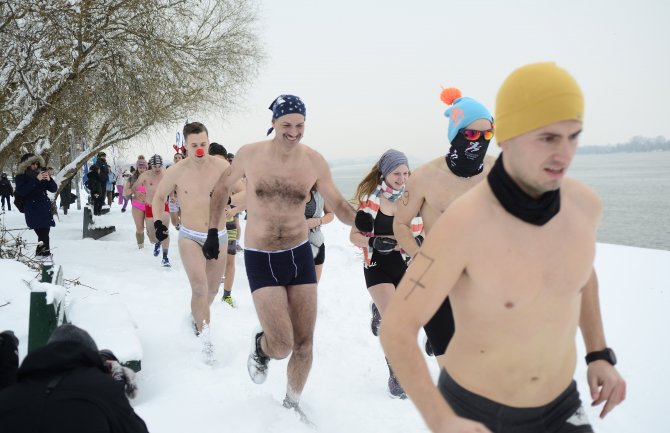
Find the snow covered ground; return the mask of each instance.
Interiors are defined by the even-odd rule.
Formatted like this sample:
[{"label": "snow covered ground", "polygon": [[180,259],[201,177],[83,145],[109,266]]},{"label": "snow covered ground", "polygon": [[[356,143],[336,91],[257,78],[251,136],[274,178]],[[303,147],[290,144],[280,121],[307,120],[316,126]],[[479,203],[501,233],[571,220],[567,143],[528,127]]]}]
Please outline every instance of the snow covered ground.
[{"label": "snow covered ground", "polygon": [[[218,362],[212,367],[201,362],[199,345],[191,330],[189,318],[190,291],[175,242],[170,252],[172,269],[163,269],[149,246],[139,251],[135,244],[134,227],[130,213],[123,214],[115,203],[110,214],[98,218],[98,225],[116,225],[116,232],[99,240],[82,239],[82,211],[71,210],[69,215],[61,216],[51,236],[55,262],[63,266],[65,279],[76,279],[84,285],[71,288],[66,301],[99,304],[99,299],[111,299],[110,305],[124,304],[135,322],[142,347],[142,370],[139,374],[139,396],[131,403],[152,432],[171,433],[210,431],[241,432],[298,432],[311,430],[280,405],[285,393],[287,361],[271,361],[269,378],[264,385],[253,385],[245,369],[253,328],[258,323],[246,279],[242,254],[236,255],[237,273],[233,294],[238,306],[235,310],[217,299],[212,308],[212,335]],[[412,403],[389,398],[386,388],[388,373],[379,341],[370,333],[369,296],[365,287],[361,263],[355,248],[348,242],[348,227],[336,221],[324,227],[327,249],[325,267],[320,287],[313,367],[300,403],[322,432],[417,432],[428,431]],[[664,416],[668,400],[670,351],[670,252],[602,244],[598,245],[596,263],[601,289],[600,295],[608,341],[619,357],[619,369],[628,382],[628,399],[602,422],[597,417],[600,408],[590,409],[584,366],[580,358],[576,377],[587,412],[597,432],[618,433],[666,431]],[[14,261],[0,260],[0,306],[0,329],[13,329],[19,338],[21,359],[27,354],[29,292],[24,281],[36,280],[35,272]],[[0,216],[6,228],[25,227],[23,216],[16,211]],[[109,324],[102,314],[96,331],[102,334]],[[426,358],[435,380],[439,372],[433,358]],[[98,341],[101,348],[118,344],[112,340]],[[37,241],[33,231],[24,234],[31,243]],[[578,341],[579,355],[583,356],[583,344]],[[171,228],[171,239],[177,233]]]}]

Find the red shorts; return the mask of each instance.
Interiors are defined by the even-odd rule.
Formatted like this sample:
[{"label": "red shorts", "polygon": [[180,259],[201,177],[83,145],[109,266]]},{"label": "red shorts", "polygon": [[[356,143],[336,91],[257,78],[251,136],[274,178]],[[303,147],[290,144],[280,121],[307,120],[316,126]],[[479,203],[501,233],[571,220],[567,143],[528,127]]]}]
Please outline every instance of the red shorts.
[{"label": "red shorts", "polygon": [[[148,204],[146,204],[145,207],[145,217],[148,218],[153,218],[154,216],[152,210],[152,206]],[[165,202],[164,209],[165,212],[169,212],[169,207],[167,202]]]}]

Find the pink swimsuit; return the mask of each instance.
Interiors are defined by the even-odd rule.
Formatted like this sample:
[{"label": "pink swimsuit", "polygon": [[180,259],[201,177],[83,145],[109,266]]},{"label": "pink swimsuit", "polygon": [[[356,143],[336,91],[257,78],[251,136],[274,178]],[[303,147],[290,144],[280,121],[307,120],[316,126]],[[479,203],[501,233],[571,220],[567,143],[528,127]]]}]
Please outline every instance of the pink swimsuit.
[{"label": "pink swimsuit", "polygon": [[[145,202],[141,202],[136,200],[132,200],[131,202],[132,206],[142,211],[143,212],[145,212],[146,206]],[[142,185],[141,184],[138,188],[137,186],[137,191],[144,193],[146,193],[146,187]]]}]

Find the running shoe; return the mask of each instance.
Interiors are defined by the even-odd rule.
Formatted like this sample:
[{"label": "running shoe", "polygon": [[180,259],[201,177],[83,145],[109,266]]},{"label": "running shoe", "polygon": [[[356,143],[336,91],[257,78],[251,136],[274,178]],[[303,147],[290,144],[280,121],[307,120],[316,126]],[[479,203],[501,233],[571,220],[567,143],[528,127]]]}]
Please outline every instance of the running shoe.
[{"label": "running shoe", "polygon": [[229,296],[224,296],[222,297],[222,301],[230,305],[231,307],[236,308],[237,306],[234,300],[231,295],[227,295]]},{"label": "running shoe", "polygon": [[160,254],[160,250],[161,242],[159,241],[154,244],[154,249],[153,253],[154,257],[156,257]]},{"label": "running shoe", "polygon": [[374,303],[371,303],[370,306],[372,315],[371,322],[371,329],[372,333],[375,337],[379,335],[379,330],[381,323],[381,316],[379,311]]},{"label": "running shoe", "polygon": [[390,374],[388,381],[388,386],[389,392],[392,398],[406,399],[407,396],[404,390],[398,381],[394,374]]},{"label": "running shoe", "polygon": [[202,330],[198,336],[202,344],[202,348],[201,351],[204,363],[210,365],[216,364],[215,352],[214,347],[211,341],[211,334],[210,330],[209,325],[205,324],[202,329]]},{"label": "running shoe", "polygon": [[247,365],[249,374],[253,382],[257,384],[261,384],[266,380],[268,372],[268,366],[270,359],[268,356],[259,354],[260,345],[260,341],[263,334],[263,330],[259,327],[254,330],[251,351],[249,355]]},{"label": "running shoe", "polygon": [[168,257],[163,257],[162,262],[162,266],[165,267],[171,267],[171,265],[169,261]]},{"label": "running shoe", "polygon": [[283,407],[289,409],[293,409],[299,417],[301,421],[310,427],[316,428],[316,426],[307,416],[302,410],[298,402],[293,400],[286,396],[282,403]]}]

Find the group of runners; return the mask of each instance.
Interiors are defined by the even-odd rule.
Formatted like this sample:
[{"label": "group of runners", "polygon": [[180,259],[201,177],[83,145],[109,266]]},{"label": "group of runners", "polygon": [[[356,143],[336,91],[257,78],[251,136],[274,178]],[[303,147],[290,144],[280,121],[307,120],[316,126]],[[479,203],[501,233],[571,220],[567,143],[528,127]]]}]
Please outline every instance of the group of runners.
[{"label": "group of runners", "polygon": [[[364,279],[373,302],[372,332],[380,335],[389,370],[388,389],[393,397],[410,397],[433,432],[502,432],[506,431],[591,432],[573,379],[576,359],[575,335],[579,326],[586,348],[587,375],[594,406],[605,402],[601,417],[625,399],[626,384],[616,369],[614,351],[607,346],[600,313],[597,278],[594,270],[595,236],[602,209],[600,199],[587,186],[565,176],[574,155],[583,123],[583,94],[571,74],[552,63],[537,63],[518,68],[506,80],[497,94],[495,116],[481,103],[453,88],[443,90],[440,97],[447,106],[449,149],[411,173],[406,155],[392,148],[384,153],[356,189],[354,208],[335,187],[327,161],[319,152],[301,142],[305,130],[306,106],[297,95],[281,95],[271,103],[271,138],[242,146],[232,161],[209,154],[212,147],[206,127],[194,121],[182,129],[188,156],[165,171],[157,154],[148,160],[151,169],[140,174],[132,186],[145,207],[133,205],[138,246],[143,247],[145,220],[157,255],[162,244],[164,262],[168,261],[170,199],[179,198],[179,252],[191,286],[191,309],[195,334],[203,339],[203,352],[213,354],[208,335],[210,308],[236,244],[231,242],[234,214],[244,209],[248,215],[244,236],[245,268],[260,326],[253,331],[247,370],[254,383],[264,383],[272,360],[288,358],[285,406],[296,410],[313,361],[312,350],[317,307],[317,285],[326,251],[320,227],[336,217],[351,227],[350,241],[362,250]],[[435,355],[441,374],[437,386],[432,382],[422,350]],[[486,153],[494,133],[502,152],[496,159]],[[416,339],[422,327],[428,339],[424,348],[419,347]]]}]

